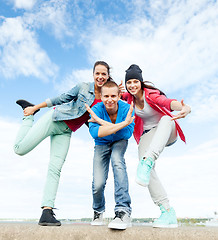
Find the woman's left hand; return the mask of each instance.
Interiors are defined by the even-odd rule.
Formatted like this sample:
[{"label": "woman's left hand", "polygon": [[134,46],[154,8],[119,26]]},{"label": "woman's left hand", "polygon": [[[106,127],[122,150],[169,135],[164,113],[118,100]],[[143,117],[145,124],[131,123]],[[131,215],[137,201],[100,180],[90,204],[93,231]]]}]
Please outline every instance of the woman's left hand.
[{"label": "woman's left hand", "polygon": [[180,119],[181,118],[185,118],[191,111],[191,110],[190,106],[185,104],[183,98],[181,101],[182,108],[180,112],[171,119],[172,120]]}]

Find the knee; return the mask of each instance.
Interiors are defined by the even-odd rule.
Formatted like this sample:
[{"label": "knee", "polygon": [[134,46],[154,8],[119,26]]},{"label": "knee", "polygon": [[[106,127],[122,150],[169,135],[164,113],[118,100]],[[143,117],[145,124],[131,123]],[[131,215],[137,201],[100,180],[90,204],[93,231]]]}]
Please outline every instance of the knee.
[{"label": "knee", "polygon": [[161,121],[167,121],[165,122],[171,121],[171,117],[167,115],[163,115],[165,116],[162,116]]},{"label": "knee", "polygon": [[52,176],[53,174],[54,177],[57,176],[59,177],[61,173],[62,165],[60,166],[53,164],[50,163],[49,166],[48,170],[48,174]]},{"label": "knee", "polygon": [[22,148],[21,150],[16,144],[14,147],[14,151],[17,155],[22,156],[26,154],[23,150],[22,152]]},{"label": "knee", "polygon": [[124,157],[118,152],[114,152],[116,153],[113,153],[111,157],[112,167],[116,169],[124,169],[126,168],[125,161]]},{"label": "knee", "polygon": [[106,184],[102,181],[93,181],[92,185],[93,193],[95,194],[102,191],[104,189],[105,185]]},{"label": "knee", "polygon": [[160,121],[166,124],[169,124],[173,126],[175,124],[174,121],[170,120],[173,118],[169,117],[171,116],[166,115],[162,116],[162,117]]}]

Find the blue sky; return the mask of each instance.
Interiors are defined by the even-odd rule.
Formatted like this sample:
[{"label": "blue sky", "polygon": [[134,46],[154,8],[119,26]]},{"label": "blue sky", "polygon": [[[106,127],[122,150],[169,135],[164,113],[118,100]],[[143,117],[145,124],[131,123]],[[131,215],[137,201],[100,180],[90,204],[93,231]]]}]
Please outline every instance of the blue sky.
[{"label": "blue sky", "polygon": [[[192,108],[192,113],[185,119],[179,120],[187,138],[187,144],[183,144],[180,140],[173,146],[165,150],[156,164],[156,169],[168,193],[171,203],[176,210],[178,217],[213,217],[213,212],[218,210],[217,174],[218,166],[218,70],[217,66],[218,58],[218,5],[217,1],[198,0],[176,1],[163,1],[127,0],[115,1],[67,0],[63,1],[15,0],[2,0],[0,10],[0,130],[1,134],[0,155],[0,187],[1,191],[0,208],[0,218],[40,217],[40,206],[49,158],[49,138],[30,153],[22,157],[16,156],[13,151],[13,143],[22,120],[22,110],[14,103],[18,99],[23,98],[35,103],[43,102],[46,98],[56,96],[69,89],[79,82],[93,80],[92,73],[93,64],[98,60],[103,60],[109,63],[113,79],[118,83],[124,78],[125,70],[133,63],[138,64],[143,70],[144,80],[150,80],[171,98],[184,99]],[[91,191],[93,142],[85,126],[72,136],[70,150],[64,166],[56,202],[59,218],[92,217],[92,202]],[[126,155],[133,209],[133,217],[157,217],[160,211],[151,201],[148,191],[135,183],[135,172],[137,165],[137,146],[132,138]],[[111,173],[106,190],[107,206],[105,216],[113,217],[113,178]],[[49,109],[43,109],[35,117],[36,121]]]}]

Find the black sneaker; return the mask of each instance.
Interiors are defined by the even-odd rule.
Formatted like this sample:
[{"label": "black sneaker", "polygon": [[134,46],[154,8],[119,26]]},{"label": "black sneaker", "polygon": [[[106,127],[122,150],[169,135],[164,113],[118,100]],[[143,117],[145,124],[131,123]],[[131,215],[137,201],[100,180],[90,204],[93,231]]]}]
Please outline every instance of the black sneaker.
[{"label": "black sneaker", "polygon": [[59,221],[54,217],[55,215],[52,209],[44,209],[42,213],[41,217],[38,224],[42,226],[61,226],[61,222]]},{"label": "black sneaker", "polygon": [[[21,106],[23,110],[27,107],[34,106],[35,106],[35,105],[23,99],[20,99],[16,101],[17,104]],[[33,115],[37,113],[40,109],[37,110],[33,113]]]}]

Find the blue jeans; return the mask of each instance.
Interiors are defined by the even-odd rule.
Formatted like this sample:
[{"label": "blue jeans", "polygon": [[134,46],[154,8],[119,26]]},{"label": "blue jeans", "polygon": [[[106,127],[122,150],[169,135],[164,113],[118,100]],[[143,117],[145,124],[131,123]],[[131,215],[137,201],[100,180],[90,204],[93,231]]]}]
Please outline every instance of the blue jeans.
[{"label": "blue jeans", "polygon": [[93,163],[93,180],[92,184],[93,202],[93,209],[98,212],[103,212],[105,209],[105,202],[104,191],[106,183],[108,177],[109,167],[110,160],[111,160],[114,177],[114,195],[116,204],[114,211],[120,211],[122,210],[126,212],[130,215],[131,213],[131,206],[130,208],[131,200],[128,191],[128,178],[126,170],[126,166],[125,162],[124,155],[126,151],[128,143],[128,140],[122,140],[104,145],[96,145],[95,147]]}]

